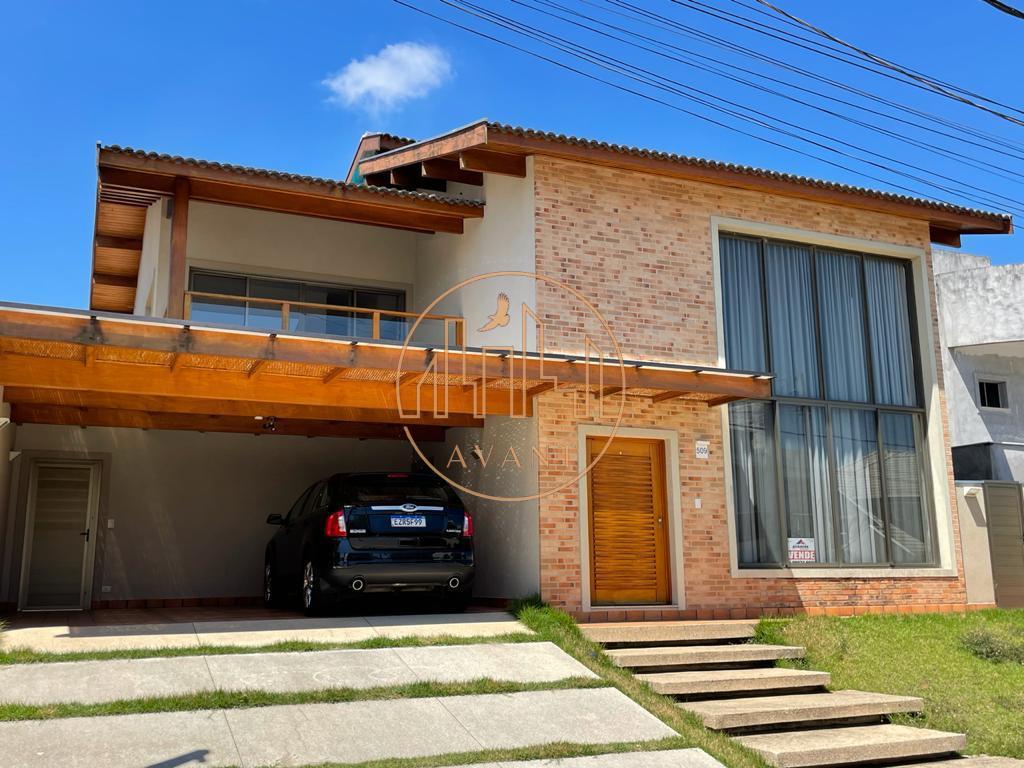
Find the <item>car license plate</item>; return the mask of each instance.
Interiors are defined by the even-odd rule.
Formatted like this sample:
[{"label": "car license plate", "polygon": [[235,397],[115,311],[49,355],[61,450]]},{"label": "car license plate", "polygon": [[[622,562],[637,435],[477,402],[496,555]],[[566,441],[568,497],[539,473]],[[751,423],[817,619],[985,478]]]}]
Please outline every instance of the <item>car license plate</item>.
[{"label": "car license plate", "polygon": [[426,527],[426,518],[422,515],[407,515],[403,516],[391,516],[391,524],[392,528],[422,528]]}]

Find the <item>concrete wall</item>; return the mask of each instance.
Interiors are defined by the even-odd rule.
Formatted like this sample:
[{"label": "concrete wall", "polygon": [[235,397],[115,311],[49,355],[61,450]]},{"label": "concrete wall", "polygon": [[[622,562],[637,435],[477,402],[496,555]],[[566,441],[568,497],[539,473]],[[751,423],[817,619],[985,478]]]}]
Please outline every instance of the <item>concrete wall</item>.
[{"label": "concrete wall", "polygon": [[[417,311],[421,311],[446,291],[464,280],[495,271],[523,271],[531,274],[535,271],[534,242],[533,158],[527,161],[527,177],[523,179],[487,174],[485,180],[486,213],[482,219],[467,220],[463,235],[440,233],[419,241],[415,278]],[[467,318],[467,342],[469,346],[512,345],[521,350],[520,305],[525,303],[532,308],[536,307],[535,280],[518,277],[503,277],[474,283],[454,292],[438,304],[432,311],[463,316]],[[512,322],[507,326],[482,334],[477,331],[495,310],[498,291],[504,291],[511,299]],[[531,327],[527,334],[527,348],[535,349],[535,330]]]},{"label": "concrete wall", "polygon": [[[967,599],[968,604],[995,604],[995,597],[988,531],[988,524],[985,506],[985,499],[981,484],[964,483],[958,482],[956,488],[956,501],[959,512]],[[978,493],[967,494],[973,489],[977,489]]]},{"label": "concrete wall", "polygon": [[[948,251],[935,251],[935,281],[940,320],[940,334],[950,422],[951,445],[958,446],[992,443],[993,480],[1024,480],[1024,346],[1020,343],[1024,338],[1024,264],[993,266],[987,257]],[[982,409],[978,403],[978,378],[1006,381],[1008,410]]]},{"label": "concrete wall", "polygon": [[[2,401],[3,387],[0,385],[0,564],[10,561],[10,550],[12,546],[11,536],[8,530],[13,516],[9,507],[9,500],[13,470],[12,452],[14,445],[15,432],[16,428],[13,423],[3,421],[10,418],[10,406]],[[3,568],[0,568],[0,606],[9,601],[5,597]]]},{"label": "concrete wall", "polygon": [[[483,429],[457,428],[448,431],[446,442],[435,449],[431,458],[434,464],[452,480],[479,493],[495,497],[519,498],[536,494],[538,490],[538,465],[533,451],[538,444],[537,419],[488,416]],[[458,491],[474,517],[476,556],[479,564],[475,592],[480,597],[518,598],[540,593],[540,564],[539,505],[536,499],[517,501],[484,498],[462,491]],[[484,460],[473,452],[478,445]]]},{"label": "concrete wall", "polygon": [[35,455],[102,458],[106,487],[102,489],[93,600],[258,596],[261,592],[263,547],[275,531],[264,522],[269,513],[285,513],[309,483],[338,471],[410,469],[410,446],[399,440],[358,441],[349,439],[243,435],[124,429],[24,425],[18,429],[16,448],[23,453],[14,466],[16,477],[10,496],[15,513],[8,522],[9,539],[17,544],[0,565],[7,565],[0,577],[0,602],[16,600],[23,536],[28,461]]},{"label": "concrete wall", "polygon": [[399,230],[194,201],[190,206],[187,258],[189,267],[205,267],[235,272],[337,283],[401,288],[409,292],[409,305],[415,300],[411,296],[415,273],[416,250],[419,239],[428,236]]}]

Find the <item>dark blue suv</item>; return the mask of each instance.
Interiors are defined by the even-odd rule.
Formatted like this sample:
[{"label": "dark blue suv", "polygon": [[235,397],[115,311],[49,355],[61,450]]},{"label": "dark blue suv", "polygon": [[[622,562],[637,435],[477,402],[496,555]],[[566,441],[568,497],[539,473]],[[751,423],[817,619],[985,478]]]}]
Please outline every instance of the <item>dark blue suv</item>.
[{"label": "dark blue suv", "polygon": [[296,501],[287,515],[271,514],[266,522],[279,528],[266,547],[264,575],[264,602],[269,606],[279,606],[294,596],[306,613],[315,613],[338,600],[372,592],[422,591],[440,594],[451,609],[463,610],[469,601],[474,573],[473,520],[454,490],[433,474],[392,472],[339,474],[313,484]]}]

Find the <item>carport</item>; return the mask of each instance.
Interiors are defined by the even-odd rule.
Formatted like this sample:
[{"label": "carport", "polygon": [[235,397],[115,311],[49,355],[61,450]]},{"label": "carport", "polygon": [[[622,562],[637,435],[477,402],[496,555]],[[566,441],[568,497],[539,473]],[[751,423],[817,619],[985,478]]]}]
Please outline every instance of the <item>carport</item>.
[{"label": "carport", "polygon": [[[518,412],[514,398],[490,397],[481,403],[477,393],[510,378],[514,359],[477,350],[450,352],[450,370],[440,372],[434,348],[299,333],[277,332],[75,310],[7,305],[0,307],[0,385],[14,425],[11,461],[0,464],[11,490],[6,510],[0,507],[0,606],[7,609],[168,608],[207,605],[251,605],[258,601],[263,547],[270,533],[263,521],[269,512],[283,512],[310,482],[336,471],[413,468],[416,457],[407,438],[443,452],[447,430],[481,430],[489,417],[530,416],[534,397],[558,385],[607,396],[611,390],[646,397],[673,396],[715,404],[766,393],[770,383],[763,377],[680,366],[631,364],[608,371],[607,382],[618,376],[618,387],[600,387],[592,364],[570,358],[524,359],[516,373],[528,394]],[[534,520],[521,516],[522,536],[539,538]],[[489,543],[485,524],[477,526],[484,547],[499,548],[500,537]],[[407,411],[418,396],[421,410],[415,419]]]}]

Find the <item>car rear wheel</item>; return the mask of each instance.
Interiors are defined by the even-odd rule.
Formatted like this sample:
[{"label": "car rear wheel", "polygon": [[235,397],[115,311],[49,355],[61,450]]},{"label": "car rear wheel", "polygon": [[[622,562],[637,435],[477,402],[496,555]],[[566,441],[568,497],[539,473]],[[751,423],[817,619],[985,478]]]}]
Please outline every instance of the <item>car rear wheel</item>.
[{"label": "car rear wheel", "polygon": [[264,592],[263,599],[265,608],[274,608],[279,607],[280,601],[277,592],[275,570],[273,564],[268,560],[265,565],[264,574]]},{"label": "car rear wheel", "polygon": [[310,560],[305,560],[303,568],[302,575],[301,594],[302,608],[307,615],[313,615],[319,612],[322,607],[322,596],[319,587],[319,582],[313,562]]}]

